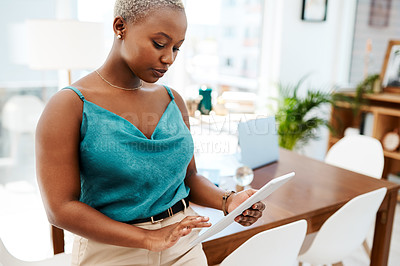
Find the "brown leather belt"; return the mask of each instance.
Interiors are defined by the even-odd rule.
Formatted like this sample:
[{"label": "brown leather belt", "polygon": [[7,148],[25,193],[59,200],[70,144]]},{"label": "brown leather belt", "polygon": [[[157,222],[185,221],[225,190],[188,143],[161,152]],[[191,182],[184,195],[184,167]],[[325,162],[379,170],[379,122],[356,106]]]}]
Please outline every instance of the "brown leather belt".
[{"label": "brown leather belt", "polygon": [[165,211],[151,217],[146,218],[136,219],[130,221],[126,221],[125,223],[132,224],[136,224],[140,223],[149,222],[155,223],[160,222],[165,219],[172,216],[177,213],[183,210],[189,206],[189,201],[188,197],[179,201]]}]

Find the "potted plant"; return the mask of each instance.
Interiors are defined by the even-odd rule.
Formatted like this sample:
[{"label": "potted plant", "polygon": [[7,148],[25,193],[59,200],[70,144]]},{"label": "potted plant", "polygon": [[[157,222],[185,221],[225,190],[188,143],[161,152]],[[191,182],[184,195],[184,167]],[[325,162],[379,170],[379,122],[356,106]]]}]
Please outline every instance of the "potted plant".
[{"label": "potted plant", "polygon": [[360,116],[361,106],[368,104],[368,100],[362,97],[365,94],[377,93],[380,92],[380,74],[373,74],[368,76],[363,80],[357,84],[354,97],[342,94],[335,94],[333,97],[334,101],[341,101],[348,102],[351,106],[353,113],[354,118]]},{"label": "potted plant", "polygon": [[278,124],[278,138],[280,146],[289,150],[298,149],[302,147],[311,140],[314,140],[319,138],[317,130],[320,126],[325,126],[329,127],[329,122],[321,116],[321,112],[317,112],[318,108],[325,104],[331,104],[332,101],[331,92],[324,92],[324,91],[308,89],[305,96],[300,96],[298,92],[305,78],[304,76],[296,85],[283,85],[282,83],[278,84],[278,88],[279,96],[277,100],[278,102],[278,106],[276,116],[276,120]]}]

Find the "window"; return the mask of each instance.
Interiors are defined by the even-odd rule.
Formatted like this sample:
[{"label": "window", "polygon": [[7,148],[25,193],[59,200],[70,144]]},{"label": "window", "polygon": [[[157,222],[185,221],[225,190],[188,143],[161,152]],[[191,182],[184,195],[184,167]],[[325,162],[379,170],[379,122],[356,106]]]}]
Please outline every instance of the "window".
[{"label": "window", "polygon": [[206,0],[202,1],[194,0],[186,0],[186,8],[188,19],[188,29],[184,48],[182,54],[186,71],[188,86],[195,84],[201,85],[205,84],[214,88],[219,91],[223,86],[224,90],[257,92],[258,88],[256,80],[259,75],[260,56],[263,1],[261,0],[246,1],[242,0]]}]

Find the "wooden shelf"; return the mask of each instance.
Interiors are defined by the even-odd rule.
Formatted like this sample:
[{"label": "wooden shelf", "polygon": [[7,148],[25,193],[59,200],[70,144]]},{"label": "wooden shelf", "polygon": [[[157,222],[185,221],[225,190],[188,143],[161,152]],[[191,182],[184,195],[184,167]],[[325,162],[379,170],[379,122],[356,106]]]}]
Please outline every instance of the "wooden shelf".
[{"label": "wooden shelf", "polygon": [[[364,103],[368,103],[368,105],[362,105],[359,109],[363,112],[369,112],[373,114],[372,131],[371,136],[381,141],[387,132],[393,131],[395,129],[400,129],[400,94],[390,93],[380,93],[378,94],[367,94],[363,95]],[[351,104],[347,101],[338,102],[332,109],[331,120],[331,125],[339,136],[343,136],[347,127],[360,128],[362,115],[354,116]],[[394,152],[384,151],[385,161],[383,176],[385,179],[389,173],[395,173],[400,172],[400,152],[396,151]],[[328,146],[331,147],[341,138],[336,136],[331,135],[329,139]],[[351,97],[355,97],[355,92],[337,92],[340,94]]]},{"label": "wooden shelf", "polygon": [[386,115],[400,117],[400,109],[389,108],[381,107],[372,107],[369,109],[373,112],[378,113],[376,114]]},{"label": "wooden shelf", "polygon": [[384,156],[390,158],[397,160],[400,160],[400,153],[398,152],[394,152],[384,151]]},{"label": "wooden shelf", "polygon": [[[383,107],[377,106],[361,106],[360,109],[361,111],[366,112],[379,113],[379,114],[395,116],[400,116],[400,109],[390,108]],[[351,106],[350,103],[346,102],[337,102],[336,105],[337,107],[342,108],[349,108],[350,110]]]},{"label": "wooden shelf", "polygon": [[[337,102],[336,105],[337,107],[342,108],[352,108],[350,104],[351,103],[345,102]],[[368,112],[372,111],[371,107],[367,106],[361,106],[360,109],[362,111]]]},{"label": "wooden shelf", "polygon": [[[375,93],[377,94],[371,93],[373,94],[365,94],[364,93],[363,98],[376,101],[390,103],[400,104],[400,94],[394,93]],[[341,91],[337,92],[339,94],[352,97],[355,97],[356,93],[354,92],[345,92],[347,91],[339,92]]]},{"label": "wooden shelf", "polygon": [[400,104],[400,94],[392,93],[381,93],[377,94],[366,94],[365,98],[367,99],[384,102]]}]

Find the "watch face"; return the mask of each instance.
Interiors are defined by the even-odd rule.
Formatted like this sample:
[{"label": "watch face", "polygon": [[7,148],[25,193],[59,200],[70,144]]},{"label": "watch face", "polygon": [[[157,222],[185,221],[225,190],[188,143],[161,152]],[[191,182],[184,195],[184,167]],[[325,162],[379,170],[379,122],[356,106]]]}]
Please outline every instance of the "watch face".
[{"label": "watch face", "polygon": [[400,138],[398,134],[394,132],[388,132],[384,137],[382,143],[385,150],[389,151],[393,151],[397,149],[400,143]]}]

